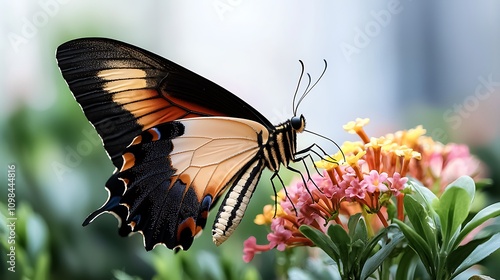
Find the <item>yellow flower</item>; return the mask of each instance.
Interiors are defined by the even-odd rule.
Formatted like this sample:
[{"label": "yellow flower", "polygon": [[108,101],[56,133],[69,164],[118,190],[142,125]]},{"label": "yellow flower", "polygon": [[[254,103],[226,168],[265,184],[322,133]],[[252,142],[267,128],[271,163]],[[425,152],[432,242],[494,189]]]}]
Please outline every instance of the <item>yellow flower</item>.
[{"label": "yellow flower", "polygon": [[398,149],[399,145],[395,143],[391,142],[388,143],[382,146],[382,151],[384,152],[391,153],[395,152],[396,149]]},{"label": "yellow flower", "polygon": [[270,205],[265,205],[263,209],[263,213],[262,214],[258,214],[254,220],[254,223],[258,225],[264,225],[268,224],[270,225],[276,213],[276,218],[284,214],[283,210],[280,204],[278,204],[276,210],[276,212],[274,206]]},{"label": "yellow flower", "polygon": [[365,155],[366,153],[367,152],[363,150],[354,155],[350,155],[346,156],[346,161],[350,166],[354,166],[358,165],[358,163],[359,159]]},{"label": "yellow flower", "polygon": [[415,151],[411,148],[408,147],[404,145],[402,146],[401,146],[394,151],[397,156],[402,156],[407,160],[412,159],[410,158],[415,158],[419,160],[421,159],[421,155],[420,153]]},{"label": "yellow flower", "polygon": [[425,134],[426,132],[422,125],[418,125],[416,128],[410,129],[403,134],[402,144],[403,142],[403,144],[413,148],[417,145],[419,138]]},{"label": "yellow flower", "polygon": [[362,119],[357,117],[356,121],[352,121],[343,126],[344,130],[345,130],[349,133],[353,134],[357,134],[362,140],[364,143],[368,143],[370,141],[366,133],[363,128],[364,126],[368,124],[370,120],[368,118]]},{"label": "yellow flower", "polygon": [[375,138],[377,137],[372,137],[370,138],[370,142],[366,144],[365,145],[366,148],[371,147],[375,149],[377,149],[386,145],[390,143],[391,141],[385,137],[381,136],[383,137]]},{"label": "yellow flower", "polygon": [[411,148],[408,148],[408,147],[404,145],[395,150],[395,155],[404,157],[403,164],[402,164],[400,172],[401,176],[405,176],[409,169],[409,164],[411,159],[414,158],[418,160],[421,160],[422,156],[421,157],[421,153],[415,151]]},{"label": "yellow flower", "polygon": [[370,119],[368,118],[360,119],[362,118],[356,118],[356,121],[351,121],[347,123],[347,124],[343,126],[343,129],[347,131],[347,132],[351,134],[355,134],[359,132],[358,131],[362,130],[363,127],[369,123]]},{"label": "yellow flower", "polygon": [[340,161],[343,161],[343,155],[341,152],[337,152],[337,153],[331,156],[325,158],[319,161],[314,162],[314,165],[319,168],[321,168],[327,170],[335,168],[338,166]]},{"label": "yellow flower", "polygon": [[355,142],[347,141],[342,144],[341,149],[344,153],[345,154],[354,154],[359,153],[359,152],[364,150],[364,144],[358,141]]}]

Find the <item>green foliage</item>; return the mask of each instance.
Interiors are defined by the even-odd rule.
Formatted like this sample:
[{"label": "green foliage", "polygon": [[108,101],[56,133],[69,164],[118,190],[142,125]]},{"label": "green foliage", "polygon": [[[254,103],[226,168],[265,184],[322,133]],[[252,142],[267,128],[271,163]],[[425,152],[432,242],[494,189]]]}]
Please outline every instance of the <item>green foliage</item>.
[{"label": "green foliage", "polygon": [[[153,251],[151,256],[145,257],[146,261],[152,264],[156,273],[152,278],[154,280],[161,280],[165,279],[174,280],[204,279],[211,280],[229,280],[233,279],[252,280],[261,280],[259,272],[255,268],[248,265],[236,265],[233,260],[221,258],[210,252],[206,251],[200,251],[193,259],[188,255],[181,252],[174,255],[170,251],[162,250]],[[120,270],[115,270],[113,274],[116,279],[123,280],[136,280],[141,278],[127,274],[126,272]]]},{"label": "green foliage", "polygon": [[23,203],[16,206],[15,217],[9,217],[6,205],[0,202],[0,246],[2,254],[2,263],[0,275],[2,279],[29,279],[40,280],[49,279],[50,272],[51,258],[49,251],[49,244],[48,240],[49,231],[43,219],[30,208],[27,204]]},{"label": "green foliage", "polygon": [[376,236],[369,239],[366,224],[359,213],[350,217],[348,224],[348,231],[339,225],[332,225],[328,228],[327,235],[319,230],[309,226],[301,226],[299,230],[317,246],[330,256],[337,266],[342,279],[366,279],[375,272],[390,255],[393,251],[403,240],[403,235],[398,231],[396,227],[390,226],[380,231]]},{"label": "green foliage", "polygon": [[346,230],[340,225],[331,225],[325,233],[310,226],[301,226],[300,231],[329,256],[337,268],[342,279],[367,279],[371,277],[382,279],[452,279],[479,262],[500,248],[500,233],[497,226],[485,228],[468,241],[469,234],[481,229],[486,221],[500,215],[500,203],[496,203],[481,210],[468,221],[475,195],[475,183],[470,177],[464,176],[449,184],[439,199],[429,189],[416,182],[411,183],[413,192],[405,196],[404,205],[408,219],[406,222],[394,219],[395,224],[383,229],[375,236],[369,237],[366,225],[360,214],[351,216]]},{"label": "green foliage", "polygon": [[[451,279],[485,258],[495,251],[500,247],[500,233],[493,231],[486,231],[481,235],[477,234],[472,240],[461,245],[468,234],[482,226],[485,221],[500,215],[500,203],[496,203],[485,208],[479,212],[468,222],[462,226],[470,213],[472,203],[474,199],[475,189],[474,181],[470,177],[462,176],[447,186],[442,196],[438,198],[430,193],[427,189],[416,182],[412,183],[415,193],[405,196],[404,204],[411,226],[401,221],[395,220],[405,236],[409,246],[419,258],[431,279]],[[398,270],[408,270],[410,264],[398,268]]]}]

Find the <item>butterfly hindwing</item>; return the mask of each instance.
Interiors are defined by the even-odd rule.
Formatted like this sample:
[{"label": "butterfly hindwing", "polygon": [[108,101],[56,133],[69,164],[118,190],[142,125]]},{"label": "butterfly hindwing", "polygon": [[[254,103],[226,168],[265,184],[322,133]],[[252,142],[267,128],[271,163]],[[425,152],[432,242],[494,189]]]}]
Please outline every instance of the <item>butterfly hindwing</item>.
[{"label": "butterfly hindwing", "polygon": [[[237,188],[238,193],[244,193],[236,183],[249,179],[245,171],[255,166],[249,163],[262,162],[259,152],[262,141],[266,141],[268,136],[261,124],[250,120],[222,117],[205,117],[179,120],[159,125],[148,130],[137,136],[123,152],[123,165],[108,181],[106,187],[110,194],[108,200],[103,206],[88,217],[84,224],[91,222],[95,217],[104,212],[111,212],[120,220],[120,233],[125,236],[132,232],[139,232],[143,233],[146,250],[150,250],[157,244],[163,244],[172,249],[179,246],[185,250],[189,248],[195,236],[204,228],[209,210],[228,187]],[[241,201],[244,207],[240,212],[246,208],[249,197]],[[260,175],[259,171],[252,187],[252,192]],[[236,202],[224,203],[235,207]],[[242,215],[235,215],[238,223]],[[258,164],[261,171],[264,164]],[[249,195],[247,191],[242,198]]]}]

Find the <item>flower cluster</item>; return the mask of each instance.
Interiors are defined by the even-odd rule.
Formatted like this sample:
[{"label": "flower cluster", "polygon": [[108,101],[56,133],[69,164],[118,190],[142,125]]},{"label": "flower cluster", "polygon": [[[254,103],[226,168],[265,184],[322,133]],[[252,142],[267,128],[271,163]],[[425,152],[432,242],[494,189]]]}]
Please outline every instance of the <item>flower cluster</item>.
[{"label": "flower cluster", "polygon": [[309,225],[324,232],[332,222],[344,227],[349,217],[356,213],[362,213],[371,228],[369,230],[374,234],[382,227],[388,226],[388,222],[392,217],[388,216],[388,208],[396,208],[396,219],[404,220],[403,199],[408,176],[414,177],[426,186],[439,193],[442,187],[462,175],[476,176],[479,169],[479,161],[471,156],[466,146],[454,144],[443,145],[424,135],[426,131],[420,126],[410,130],[400,131],[377,138],[369,138],[364,129],[370,119],[358,119],[345,125],[344,129],[350,133],[357,134],[362,140],[355,142],[345,142],[338,153],[315,163],[316,167],[324,169],[322,173],[294,182],[279,192],[274,205],[266,205],[263,212],[254,219],[256,224],[270,226],[271,231],[267,236],[269,243],[265,245],[258,245],[254,236],[244,242],[244,261],[249,262],[256,253],[275,248],[282,251],[289,247],[314,245],[299,230],[300,225]]}]

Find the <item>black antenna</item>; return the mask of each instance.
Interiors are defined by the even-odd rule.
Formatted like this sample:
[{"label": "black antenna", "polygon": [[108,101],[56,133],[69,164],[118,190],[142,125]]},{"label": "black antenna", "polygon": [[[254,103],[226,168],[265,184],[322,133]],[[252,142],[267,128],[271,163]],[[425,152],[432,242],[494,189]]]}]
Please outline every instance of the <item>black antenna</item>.
[{"label": "black antenna", "polygon": [[[298,109],[299,105],[304,97],[304,93],[299,100],[295,108],[294,109],[294,116],[296,116],[296,113]],[[309,87],[310,87],[311,83],[311,77],[309,73],[306,73],[306,74],[308,78],[308,83],[306,87],[306,92]]]},{"label": "black antenna", "polygon": [[[299,106],[302,101],[311,91],[318,83],[321,79],[325,73],[327,69],[327,63],[326,59],[323,59],[325,65],[322,73],[314,84],[309,88],[309,87],[311,80],[309,73],[307,73],[307,74],[309,78],[309,83],[301,97],[298,102],[294,112],[294,115],[296,115],[296,111],[297,111]],[[295,96],[294,99],[295,101]]]},{"label": "black antenna", "polygon": [[296,111],[295,102],[296,98],[300,85],[305,69],[304,64],[300,59],[299,62],[301,65],[301,72],[296,89],[294,95],[292,105],[292,109],[294,116],[296,115]]}]

